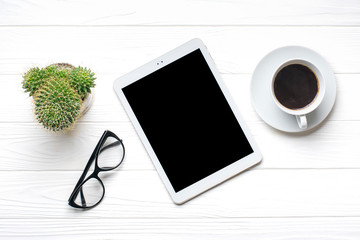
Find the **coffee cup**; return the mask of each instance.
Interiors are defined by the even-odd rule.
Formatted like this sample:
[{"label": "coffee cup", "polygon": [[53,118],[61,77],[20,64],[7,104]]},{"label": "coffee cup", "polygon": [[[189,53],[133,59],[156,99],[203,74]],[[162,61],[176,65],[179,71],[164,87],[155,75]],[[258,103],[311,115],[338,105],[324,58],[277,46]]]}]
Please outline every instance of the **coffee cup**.
[{"label": "coffee cup", "polygon": [[271,91],[273,99],[278,108],[288,114],[295,116],[300,129],[306,129],[308,125],[306,115],[314,111],[321,103],[325,94],[325,81],[319,69],[313,63],[300,59],[291,59],[280,65],[273,74],[273,78],[271,82]]}]

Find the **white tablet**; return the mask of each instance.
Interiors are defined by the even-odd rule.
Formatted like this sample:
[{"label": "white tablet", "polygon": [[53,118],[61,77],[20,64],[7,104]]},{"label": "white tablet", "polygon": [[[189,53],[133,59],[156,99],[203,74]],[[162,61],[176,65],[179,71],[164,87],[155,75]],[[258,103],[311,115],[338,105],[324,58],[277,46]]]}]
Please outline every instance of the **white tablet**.
[{"label": "white tablet", "polygon": [[[180,204],[192,198],[261,161],[261,154],[247,127],[241,117],[216,68],[214,63],[205,46],[199,39],[194,39],[116,80],[113,86],[116,92],[166,187],[171,197],[175,203]],[[240,94],[248,89],[237,89]]]}]

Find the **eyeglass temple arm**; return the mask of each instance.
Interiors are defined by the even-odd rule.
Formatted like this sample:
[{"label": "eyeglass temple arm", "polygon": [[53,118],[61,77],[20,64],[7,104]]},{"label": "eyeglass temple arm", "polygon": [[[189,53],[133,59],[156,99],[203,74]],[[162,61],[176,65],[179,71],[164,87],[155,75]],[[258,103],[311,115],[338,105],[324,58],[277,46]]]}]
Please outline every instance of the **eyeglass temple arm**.
[{"label": "eyeglass temple arm", "polygon": [[81,202],[83,207],[86,207],[85,195],[84,197],[82,186],[80,190],[80,194]]},{"label": "eyeglass temple arm", "polygon": [[70,200],[74,193],[77,188],[78,188],[85,178],[87,173],[95,159],[96,153],[98,150],[98,149],[103,142],[103,139],[106,133],[106,130],[100,139],[91,155],[87,164],[85,167],[83,172],[74,188],[73,192],[70,197],[69,200]]},{"label": "eyeglass temple arm", "polygon": [[[121,143],[117,141],[115,142],[114,142],[102,148],[99,153],[100,153],[107,149],[121,144]],[[121,139],[120,141],[122,142]]]},{"label": "eyeglass temple arm", "polygon": [[77,183],[75,187],[75,189],[82,183],[87,173],[95,159],[95,151],[94,151],[89,160],[84,170]]}]

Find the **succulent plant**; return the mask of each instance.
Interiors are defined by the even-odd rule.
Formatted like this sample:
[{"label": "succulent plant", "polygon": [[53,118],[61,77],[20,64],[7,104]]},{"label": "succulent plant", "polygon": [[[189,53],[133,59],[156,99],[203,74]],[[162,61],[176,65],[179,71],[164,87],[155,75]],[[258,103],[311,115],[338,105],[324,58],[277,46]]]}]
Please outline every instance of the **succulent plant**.
[{"label": "succulent plant", "polygon": [[56,79],[58,78],[50,77],[46,82],[43,87],[36,92],[34,96],[35,104],[35,113],[38,120],[46,128],[54,131],[58,131],[70,128],[76,121],[79,115],[82,101],[78,93],[71,87],[67,81]]},{"label": "succulent plant", "polygon": [[32,96],[43,84],[45,80],[48,76],[46,75],[46,71],[37,67],[33,67],[35,68],[32,68],[27,72],[23,75],[23,79],[24,79],[22,83],[25,90],[25,92],[29,92],[29,95]]},{"label": "succulent plant", "polygon": [[56,77],[57,79],[61,79],[65,80],[69,78],[68,77],[71,71],[71,69],[64,67],[63,66],[58,64],[59,65],[57,65],[54,64],[47,67],[43,70],[45,72],[45,76],[48,77]]},{"label": "succulent plant", "polygon": [[46,128],[53,131],[59,131],[71,128],[76,121],[80,116],[80,111],[83,101],[91,91],[91,88],[95,86],[94,80],[96,79],[93,72],[89,69],[81,67],[74,68],[72,65],[62,63],[58,64],[54,64],[44,68],[33,67],[23,75],[23,80],[22,85],[26,92],[29,92],[29,96],[33,96],[35,105],[35,114],[38,121]]},{"label": "succulent plant", "polygon": [[78,66],[80,67],[75,68],[70,72],[69,76],[69,80],[71,85],[80,95],[83,100],[91,91],[90,87],[91,89],[95,86],[94,82],[95,78],[94,76],[95,74],[89,69],[85,68]]}]

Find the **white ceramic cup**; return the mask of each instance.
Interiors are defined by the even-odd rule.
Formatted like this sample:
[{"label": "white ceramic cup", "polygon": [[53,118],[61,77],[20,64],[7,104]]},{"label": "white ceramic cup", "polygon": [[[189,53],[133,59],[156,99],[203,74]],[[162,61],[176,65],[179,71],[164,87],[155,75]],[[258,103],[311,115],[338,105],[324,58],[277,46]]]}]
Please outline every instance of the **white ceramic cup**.
[{"label": "white ceramic cup", "polygon": [[[314,111],[321,103],[324,97],[325,93],[325,82],[323,77],[321,73],[317,67],[311,63],[305,60],[299,59],[292,59],[285,62],[274,72],[273,77],[271,83],[271,91],[273,99],[276,105],[283,111],[288,114],[295,116],[300,129],[306,129],[308,125],[307,123],[307,119],[306,115]],[[282,69],[293,64],[298,64],[303,65],[309,68],[315,75],[318,81],[318,90],[317,94],[311,103],[302,108],[296,109],[291,109],[286,107],[279,102],[275,95],[274,86],[274,82],[277,75]]]}]

